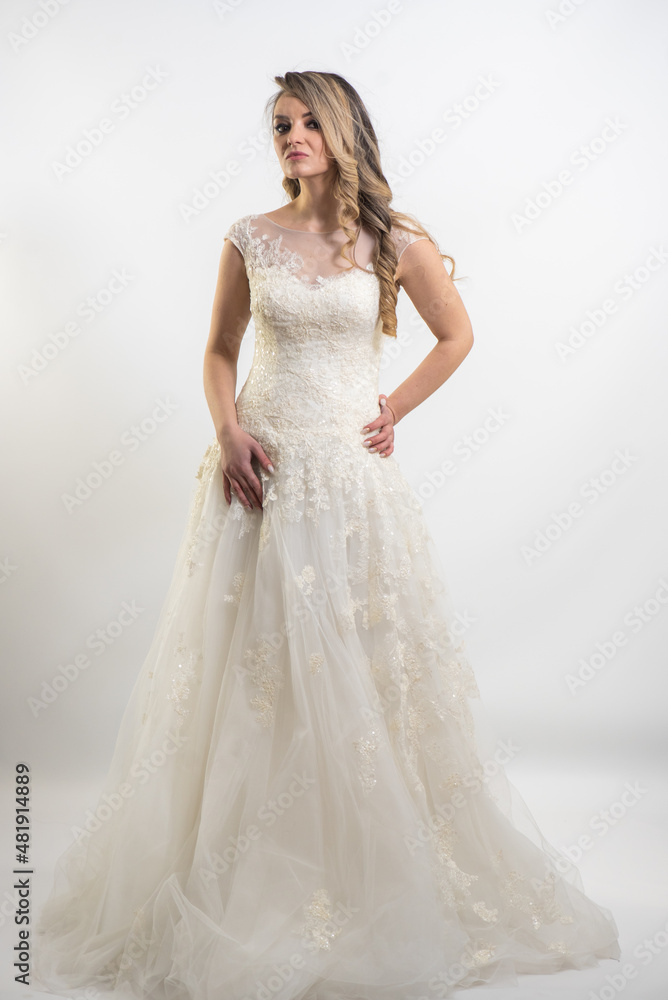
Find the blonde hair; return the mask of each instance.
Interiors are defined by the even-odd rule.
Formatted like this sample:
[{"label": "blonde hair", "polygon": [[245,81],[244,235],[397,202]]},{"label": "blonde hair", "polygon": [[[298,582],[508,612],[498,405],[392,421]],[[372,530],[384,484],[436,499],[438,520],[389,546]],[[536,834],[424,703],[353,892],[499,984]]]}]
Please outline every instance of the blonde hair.
[{"label": "blonde hair", "polygon": [[[450,277],[454,279],[455,260],[448,255],[440,253],[436,240],[414,217],[391,209],[392,192],[382,170],[377,137],[366,109],[359,95],[349,82],[337,74],[312,71],[287,73],[273,78],[280,88],[267,102],[266,109],[270,117],[272,135],[274,109],[279,98],[284,95],[295,97],[302,101],[317,120],[328,155],[336,164],[337,172],[334,184],[334,193],[339,205],[338,218],[340,227],[348,238],[341,250],[341,255],[353,265],[353,260],[344,251],[352,250],[358,225],[368,229],[376,238],[373,267],[380,283],[379,311],[383,333],[396,337],[396,307],[399,285],[395,280],[397,265],[396,247],[390,233],[392,227],[414,234],[427,237],[435,246],[441,258],[452,262]],[[293,201],[300,193],[299,179],[284,177],[281,185]]]}]

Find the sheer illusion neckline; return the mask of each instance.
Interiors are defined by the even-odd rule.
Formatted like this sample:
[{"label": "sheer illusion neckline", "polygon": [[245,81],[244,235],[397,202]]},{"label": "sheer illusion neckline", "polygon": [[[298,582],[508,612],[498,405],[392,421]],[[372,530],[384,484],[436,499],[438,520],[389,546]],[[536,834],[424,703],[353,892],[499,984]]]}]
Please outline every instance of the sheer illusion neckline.
[{"label": "sheer illusion neckline", "polygon": [[290,232],[301,233],[309,235],[327,235],[342,232],[345,230],[339,229],[331,231],[313,231],[299,230],[283,226],[275,222],[266,215],[261,213],[260,217],[263,218],[279,228],[284,229]]}]

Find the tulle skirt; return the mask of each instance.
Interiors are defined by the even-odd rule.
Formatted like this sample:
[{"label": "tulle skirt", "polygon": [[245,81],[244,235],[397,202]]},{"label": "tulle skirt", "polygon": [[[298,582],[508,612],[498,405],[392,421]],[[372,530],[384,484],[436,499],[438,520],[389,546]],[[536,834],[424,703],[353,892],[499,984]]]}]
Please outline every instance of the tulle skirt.
[{"label": "tulle skirt", "polygon": [[282,462],[273,477],[261,470],[264,509],[251,511],[224,499],[216,442],[206,452],[172,580],[152,644],[129,699],[104,788],[56,868],[54,888],[37,921],[35,986],[83,998],[89,989],[157,1000],[415,1000],[448,997],[456,986],[515,983],[517,973],[581,968],[620,954],[611,913],[585,896],[577,870],[545,840],[503,769],[518,748],[490,737],[438,557],[420,506],[393,457],[340,454],[338,472],[324,473],[321,459]]}]

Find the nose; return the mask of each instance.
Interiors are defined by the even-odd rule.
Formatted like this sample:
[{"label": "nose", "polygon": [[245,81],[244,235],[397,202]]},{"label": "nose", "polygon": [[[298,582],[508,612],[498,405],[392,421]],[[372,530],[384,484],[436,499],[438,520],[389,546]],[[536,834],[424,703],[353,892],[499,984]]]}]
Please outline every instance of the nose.
[{"label": "nose", "polygon": [[300,123],[296,122],[290,126],[288,133],[284,133],[284,137],[289,145],[293,145],[296,141],[301,141],[301,131],[303,127]]}]

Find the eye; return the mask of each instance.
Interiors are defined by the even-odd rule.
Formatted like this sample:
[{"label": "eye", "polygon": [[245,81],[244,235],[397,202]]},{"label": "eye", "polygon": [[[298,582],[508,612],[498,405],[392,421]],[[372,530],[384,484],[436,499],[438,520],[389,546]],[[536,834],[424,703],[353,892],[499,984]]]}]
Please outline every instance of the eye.
[{"label": "eye", "polygon": [[[279,122],[274,127],[274,131],[279,134],[284,134],[282,129],[288,129],[288,125],[283,122]],[[319,130],[319,124],[315,119],[311,119],[307,122],[307,126],[315,126],[315,130]]]}]

